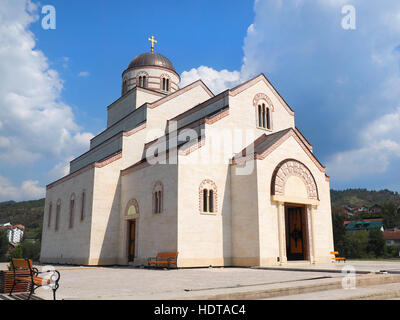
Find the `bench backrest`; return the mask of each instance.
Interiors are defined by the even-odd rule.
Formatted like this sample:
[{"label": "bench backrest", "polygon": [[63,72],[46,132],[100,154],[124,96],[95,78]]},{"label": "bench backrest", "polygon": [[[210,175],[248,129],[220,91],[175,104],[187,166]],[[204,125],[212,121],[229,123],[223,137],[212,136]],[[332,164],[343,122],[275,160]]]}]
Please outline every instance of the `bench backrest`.
[{"label": "bench backrest", "polygon": [[170,258],[177,257],[178,256],[178,252],[160,252],[162,253],[158,253],[157,256],[158,257],[166,258]]},{"label": "bench backrest", "polygon": [[12,265],[14,269],[32,270],[32,261],[29,259],[18,259],[12,258]]},{"label": "bench backrest", "polygon": [[329,253],[333,255],[337,255],[340,253],[337,251],[333,251]]}]

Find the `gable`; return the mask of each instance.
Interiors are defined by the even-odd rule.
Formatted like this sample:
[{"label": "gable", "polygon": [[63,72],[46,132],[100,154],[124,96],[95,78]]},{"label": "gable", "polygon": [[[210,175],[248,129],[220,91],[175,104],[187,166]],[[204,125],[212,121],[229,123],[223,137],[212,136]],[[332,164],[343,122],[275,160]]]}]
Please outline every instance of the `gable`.
[{"label": "gable", "polygon": [[[315,165],[319,170],[321,172],[325,173],[325,168],[319,161],[308,147],[301,136],[293,128],[289,128],[272,134],[266,135],[265,134],[256,139],[253,144],[248,146],[244,149],[232,159],[232,164],[241,164],[248,160],[256,159],[259,160],[263,160],[266,158],[291,137],[295,140],[302,149]],[[290,154],[287,155],[290,157]]]},{"label": "gable", "polygon": [[290,115],[294,116],[294,112],[292,108],[290,107],[279,93],[272,84],[265,76],[264,74],[260,74],[254,78],[249,80],[238,86],[233,88],[229,91],[231,96],[235,96],[250,88],[260,82],[266,83],[265,84],[272,93],[273,95],[280,103]]}]

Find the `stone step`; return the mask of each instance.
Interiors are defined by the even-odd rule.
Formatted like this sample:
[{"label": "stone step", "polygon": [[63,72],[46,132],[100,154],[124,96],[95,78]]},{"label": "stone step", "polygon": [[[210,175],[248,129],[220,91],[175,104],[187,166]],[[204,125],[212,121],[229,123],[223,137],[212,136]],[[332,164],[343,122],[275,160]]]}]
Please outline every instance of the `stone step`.
[{"label": "stone step", "polygon": [[357,287],[353,289],[339,289],[308,293],[287,296],[275,297],[264,300],[376,300],[393,299],[400,298],[400,283],[389,283],[391,284],[374,285],[362,287]]},{"label": "stone step", "polygon": [[[298,296],[302,294],[315,293],[320,293],[326,291],[338,290],[341,292],[348,291],[353,289],[343,289],[342,277],[338,277],[334,278],[322,280],[317,280],[304,282],[300,285],[295,285],[292,283],[282,283],[281,285],[273,287],[269,286],[261,286],[256,289],[242,288],[226,290],[221,290],[219,294],[217,289],[200,295],[198,294],[192,294],[191,296],[181,297],[177,299],[224,300],[245,300],[264,299],[284,297],[294,296]],[[359,288],[371,286],[376,286],[388,284],[400,284],[400,275],[393,275],[377,274],[373,275],[369,274],[367,275],[357,275],[355,279],[355,287]]]}]

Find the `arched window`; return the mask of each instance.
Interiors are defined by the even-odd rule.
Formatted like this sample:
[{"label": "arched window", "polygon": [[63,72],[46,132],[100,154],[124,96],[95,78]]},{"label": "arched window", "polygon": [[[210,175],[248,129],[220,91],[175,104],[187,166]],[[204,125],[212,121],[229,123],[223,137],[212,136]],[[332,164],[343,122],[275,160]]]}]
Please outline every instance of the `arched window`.
[{"label": "arched window", "polygon": [[258,127],[265,129],[271,129],[271,115],[270,108],[263,103],[258,105],[258,119],[257,124],[258,122]]},{"label": "arched window", "polygon": [[208,191],[207,189],[203,189],[203,212],[208,212]]},{"label": "arched window", "polygon": [[143,76],[139,76],[139,85],[138,83],[139,87],[144,87],[144,85],[145,77]]},{"label": "arched window", "polygon": [[217,189],[216,185],[212,180],[206,179],[200,184],[199,191],[199,195],[200,201],[199,205],[201,214],[202,213],[216,213],[217,211]]},{"label": "arched window", "polygon": [[142,71],[140,71],[136,76],[136,83],[137,87],[147,88],[148,80],[149,76],[146,72]]},{"label": "arched window", "polygon": [[163,209],[163,186],[161,182],[159,181],[157,181],[154,186],[153,189],[153,213],[158,214],[158,213],[162,213]]},{"label": "arched window", "polygon": [[70,200],[69,223],[69,228],[73,228],[74,218],[75,202],[75,194],[72,194]]},{"label": "arched window", "polygon": [[85,191],[82,192],[81,207],[81,211],[80,220],[83,221],[85,216],[85,201],[86,195]]},{"label": "arched window", "polygon": [[51,224],[52,207],[52,202],[49,203],[48,216],[48,228],[50,228]]},{"label": "arched window", "polygon": [[59,228],[59,223],[61,207],[61,201],[62,200],[58,199],[56,209],[56,213],[55,226],[55,230],[56,232]]},{"label": "arched window", "polygon": [[170,80],[168,75],[163,74],[162,76],[161,74],[162,80],[162,90],[165,91],[169,91],[170,87]]},{"label": "arched window", "polygon": [[214,208],[213,204],[214,200],[214,195],[213,190],[209,190],[208,197],[209,208],[209,212],[214,212]]}]

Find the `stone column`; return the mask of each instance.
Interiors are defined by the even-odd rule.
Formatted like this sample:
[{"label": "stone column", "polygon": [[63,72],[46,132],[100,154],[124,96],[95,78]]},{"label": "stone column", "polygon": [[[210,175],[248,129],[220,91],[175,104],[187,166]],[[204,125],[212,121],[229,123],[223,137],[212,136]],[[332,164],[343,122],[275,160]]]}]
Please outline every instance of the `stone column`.
[{"label": "stone column", "polygon": [[285,209],[284,204],[283,202],[279,202],[277,203],[278,215],[277,219],[278,221],[278,230],[279,250],[280,264],[286,263],[287,261],[286,250],[286,246],[285,225]]},{"label": "stone column", "polygon": [[310,258],[310,262],[314,264],[315,262],[315,241],[313,215],[313,209],[312,205],[308,205],[306,210],[307,214],[307,218],[308,224],[307,222],[308,228],[308,239],[310,254],[309,252]]}]

